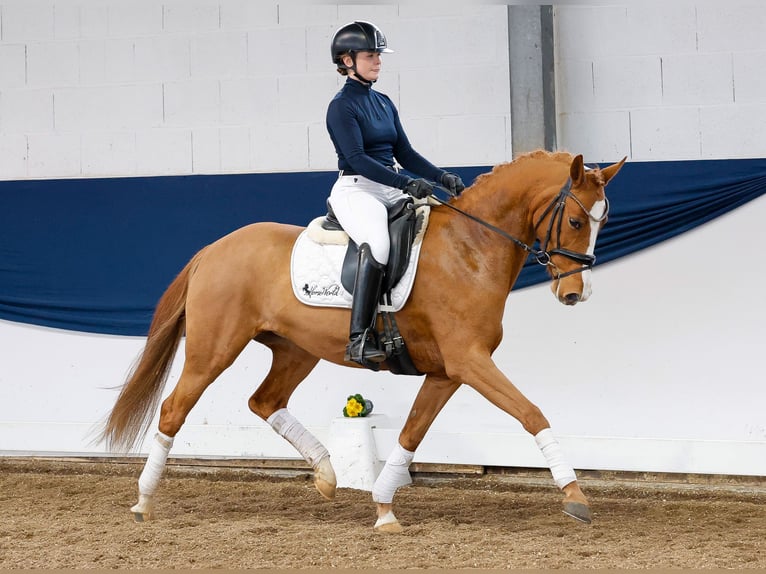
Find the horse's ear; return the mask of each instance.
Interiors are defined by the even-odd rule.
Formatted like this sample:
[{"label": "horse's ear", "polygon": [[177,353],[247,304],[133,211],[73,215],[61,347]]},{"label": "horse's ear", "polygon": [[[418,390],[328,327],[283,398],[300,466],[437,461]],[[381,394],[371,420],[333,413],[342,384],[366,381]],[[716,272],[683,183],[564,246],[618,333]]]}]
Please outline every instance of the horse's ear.
[{"label": "horse's ear", "polygon": [[605,186],[620,170],[624,164],[627,158],[627,155],[619,162],[611,165],[600,170],[602,174],[604,181]]},{"label": "horse's ear", "polygon": [[572,182],[572,187],[577,187],[584,183],[585,177],[584,165],[583,158],[582,154],[578,154],[572,161],[570,168],[570,178]]}]

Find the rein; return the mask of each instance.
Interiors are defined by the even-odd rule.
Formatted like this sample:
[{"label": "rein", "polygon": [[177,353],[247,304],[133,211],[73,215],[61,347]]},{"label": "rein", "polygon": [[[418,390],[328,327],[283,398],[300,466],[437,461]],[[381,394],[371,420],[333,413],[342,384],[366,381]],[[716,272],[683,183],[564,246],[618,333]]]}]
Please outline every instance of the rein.
[{"label": "rein", "polygon": [[[546,208],[534,226],[535,231],[545,217],[552,212],[545,239],[540,250],[536,249],[496,226],[477,217],[433,195],[429,196],[440,204],[453,210],[509,240],[533,256],[538,264],[552,267],[558,271],[551,259],[552,255],[559,255],[565,257],[581,264],[580,268],[564,273],[555,273],[555,279],[560,279],[564,277],[591,269],[596,259],[594,255],[576,252],[562,248],[560,244],[561,229],[565,205],[567,198],[572,198],[588,216],[593,221],[599,223],[605,220],[608,213],[608,199],[603,215],[599,218],[594,218],[581,202],[571,191],[572,180],[569,177],[557,195]],[[556,229],[556,247],[548,251],[555,225]],[[437,186],[450,195],[446,189]]]}]

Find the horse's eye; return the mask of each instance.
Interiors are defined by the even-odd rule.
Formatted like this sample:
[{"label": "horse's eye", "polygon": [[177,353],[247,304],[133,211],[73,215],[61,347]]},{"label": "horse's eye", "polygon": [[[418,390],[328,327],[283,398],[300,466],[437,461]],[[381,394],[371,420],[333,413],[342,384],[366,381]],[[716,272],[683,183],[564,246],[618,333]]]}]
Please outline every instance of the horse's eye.
[{"label": "horse's eye", "polygon": [[580,230],[582,226],[582,222],[574,218],[569,218],[569,224],[572,228],[576,230]]}]

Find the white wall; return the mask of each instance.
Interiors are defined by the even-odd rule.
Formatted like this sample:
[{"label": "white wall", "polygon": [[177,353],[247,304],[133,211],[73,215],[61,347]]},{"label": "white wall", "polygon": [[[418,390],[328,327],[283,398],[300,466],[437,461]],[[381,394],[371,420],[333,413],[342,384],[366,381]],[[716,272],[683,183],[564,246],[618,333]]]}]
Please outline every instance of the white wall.
[{"label": "white wall", "polygon": [[625,2],[615,6],[573,5],[559,6],[555,9],[558,134],[560,147],[583,153],[589,161],[613,160],[628,154],[631,161],[763,157],[766,153],[766,38],[763,33],[766,5],[754,0],[735,0],[724,3],[713,0],[672,2]]},{"label": "white wall", "polygon": [[506,9],[503,5],[419,7],[415,5],[348,6],[242,0],[103,0],[1,0],[0,5],[0,158],[0,179],[323,170],[334,169],[337,161],[324,125],[326,105],[345,79],[336,73],[329,54],[330,37],[339,26],[354,19],[367,18],[382,27],[395,53],[384,57],[384,73],[378,87],[396,102],[415,147],[441,165],[490,165],[510,158],[509,88]]},{"label": "white wall", "polygon": [[[2,0],[0,12],[0,179],[332,169],[335,160],[324,127],[324,108],[340,82],[329,61],[327,45],[333,29],[352,18],[368,18],[383,27],[397,53],[386,57],[380,89],[394,97],[416,148],[441,165],[495,164],[511,158],[505,6],[400,5],[356,6],[271,4],[241,0],[152,2]],[[766,424],[762,413],[765,395],[758,352],[763,341],[766,306],[758,290],[764,274],[744,249],[766,216],[766,199],[762,198],[706,226],[638,254],[596,269],[593,299],[572,309],[558,305],[543,285],[513,293],[508,303],[504,342],[496,354],[498,364],[549,416],[573,463],[580,468],[766,475]],[[763,156],[766,150],[764,70],[766,39],[756,28],[766,14],[760,3],[706,1],[628,6],[561,6],[556,9],[559,147],[584,153],[588,161],[722,158]],[[142,344],[141,339],[87,335],[0,321],[0,453],[101,453],[86,441],[87,432],[111,405],[130,363]],[[246,409],[246,400],[268,368],[268,353],[253,344],[205,395],[180,434],[173,454],[290,457],[296,453]],[[516,422],[493,408],[468,389],[461,389],[438,419],[415,460],[533,467],[542,463],[533,443]],[[381,456],[386,457],[417,390],[419,379],[364,373],[322,363],[293,396],[290,409],[323,440],[349,393],[361,392],[373,400],[382,416],[375,433]]]}]

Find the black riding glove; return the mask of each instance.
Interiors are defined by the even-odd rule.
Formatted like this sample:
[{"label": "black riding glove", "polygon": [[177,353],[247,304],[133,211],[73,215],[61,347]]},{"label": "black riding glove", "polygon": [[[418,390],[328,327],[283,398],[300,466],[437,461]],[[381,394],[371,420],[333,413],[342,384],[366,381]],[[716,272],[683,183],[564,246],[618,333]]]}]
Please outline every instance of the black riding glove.
[{"label": "black riding glove", "polygon": [[405,192],[418,199],[422,199],[432,194],[433,192],[433,185],[423,179],[410,179],[404,189]]},{"label": "black riding glove", "polygon": [[445,172],[441,177],[441,183],[447,190],[451,195],[456,197],[460,195],[464,190],[465,186],[461,178],[457,175],[449,172]]}]

